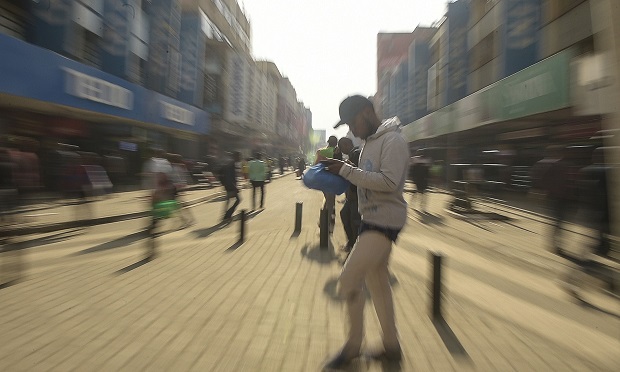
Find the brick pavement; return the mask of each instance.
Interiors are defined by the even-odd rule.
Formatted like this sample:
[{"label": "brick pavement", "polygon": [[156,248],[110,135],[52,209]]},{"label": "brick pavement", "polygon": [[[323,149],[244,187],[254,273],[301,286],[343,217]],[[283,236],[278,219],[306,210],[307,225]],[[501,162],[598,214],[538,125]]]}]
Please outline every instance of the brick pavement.
[{"label": "brick pavement", "polygon": [[[214,232],[205,223],[190,230],[176,231],[161,238],[162,255],[139,266],[143,252],[133,244],[129,249],[78,256],[29,274],[24,281],[0,289],[0,370],[15,371],[115,371],[119,370],[178,371],[318,371],[324,359],[343,343],[345,322],[342,303],[335,298],[335,285],[340,266],[333,250],[320,250],[316,215],[321,199],[319,192],[307,192],[289,177],[291,196],[278,195],[278,200],[268,199],[268,208],[248,221],[248,241],[237,246],[238,227],[235,223]],[[477,250],[463,250],[461,245],[477,238],[481,245],[494,246],[493,234],[444,215],[445,199],[435,194],[429,210],[441,223],[420,225],[414,212],[395,250],[392,264],[397,320],[405,355],[401,370],[408,371],[530,371],[614,371],[620,364],[617,352],[620,341],[577,323],[548,308],[529,303],[520,296],[480,284],[477,275],[466,275],[465,265],[554,298],[556,290],[546,287],[553,281],[546,271],[558,262],[541,252],[526,270],[512,264],[532,257],[517,253],[492,262]],[[468,355],[452,354],[429,317],[429,296],[427,288],[430,271],[426,253],[431,249],[440,249],[456,262],[447,261],[445,315],[448,324]],[[380,332],[372,306],[366,306],[367,344],[378,345]],[[293,210],[296,199],[304,202],[303,229],[297,237],[293,232]],[[399,370],[373,362],[358,360],[348,370]],[[343,232],[337,228],[332,239],[335,247],[344,243]],[[528,239],[513,231],[508,246]],[[458,232],[458,239],[440,235],[445,228]],[[528,220],[525,227],[537,230],[545,228]],[[617,318],[609,317],[609,326],[620,326]],[[531,240],[534,246],[543,240]]]}]

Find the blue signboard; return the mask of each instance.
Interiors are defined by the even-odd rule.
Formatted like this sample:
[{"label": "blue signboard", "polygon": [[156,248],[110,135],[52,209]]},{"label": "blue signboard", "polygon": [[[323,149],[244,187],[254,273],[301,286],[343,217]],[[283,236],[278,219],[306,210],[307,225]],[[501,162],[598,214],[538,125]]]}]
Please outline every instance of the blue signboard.
[{"label": "blue signboard", "polygon": [[205,111],[151,91],[120,78],[61,56],[55,53],[0,33],[0,50],[7,52],[0,59],[0,93],[28,98],[76,108],[88,111],[149,123],[153,123],[172,128],[204,134],[209,130],[209,117]]},{"label": "blue signboard", "polygon": [[147,116],[145,121],[156,123],[167,127],[204,134],[208,133],[209,126],[208,117],[206,112],[195,107],[171,98],[153,91],[147,91],[145,111]]},{"label": "blue signboard", "polygon": [[513,74],[537,62],[538,60],[538,46],[540,39],[540,31],[541,17],[540,0],[505,0],[505,12],[504,39],[502,44],[504,48],[504,73],[503,77]]}]

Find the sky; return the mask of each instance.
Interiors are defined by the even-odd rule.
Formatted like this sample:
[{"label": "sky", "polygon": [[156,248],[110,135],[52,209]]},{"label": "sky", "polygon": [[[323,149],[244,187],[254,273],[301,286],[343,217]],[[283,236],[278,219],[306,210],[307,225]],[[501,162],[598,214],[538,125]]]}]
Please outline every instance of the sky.
[{"label": "sky", "polygon": [[255,60],[270,60],[277,65],[282,75],[288,77],[296,91],[298,100],[312,111],[314,129],[327,129],[327,135],[344,136],[348,130],[346,125],[334,131],[333,126],[339,119],[338,106],[342,100],[351,94],[373,95],[376,91],[376,41],[378,32],[411,32],[418,26],[429,26],[442,18],[446,11],[446,0],[238,0],[251,24],[251,34],[252,54]]}]

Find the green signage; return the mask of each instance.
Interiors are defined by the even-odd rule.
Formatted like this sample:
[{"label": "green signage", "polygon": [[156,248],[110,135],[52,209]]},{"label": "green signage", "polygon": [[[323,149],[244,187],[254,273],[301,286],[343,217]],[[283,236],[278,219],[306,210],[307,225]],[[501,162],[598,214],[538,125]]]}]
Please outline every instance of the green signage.
[{"label": "green signage", "polygon": [[563,51],[502,80],[497,83],[500,93],[499,100],[500,116],[499,120],[507,120],[560,109],[570,106],[569,87],[569,63],[573,53],[569,51]]}]

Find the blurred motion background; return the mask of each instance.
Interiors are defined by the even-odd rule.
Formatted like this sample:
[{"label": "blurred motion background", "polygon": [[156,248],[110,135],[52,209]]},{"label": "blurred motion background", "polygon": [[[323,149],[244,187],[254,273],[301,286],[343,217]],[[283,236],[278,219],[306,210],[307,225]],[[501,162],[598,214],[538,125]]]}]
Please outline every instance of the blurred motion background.
[{"label": "blurred motion background", "polygon": [[[240,151],[245,159],[258,150],[275,159],[284,158],[290,164],[315,152],[330,132],[313,128],[311,111],[298,96],[292,82],[280,72],[276,62],[253,59],[251,24],[242,4],[230,0],[9,0],[0,2],[0,181],[3,210],[32,195],[102,193],[140,187],[140,173],[149,148],[159,147],[187,168],[195,184],[224,160],[224,151]],[[377,90],[372,97],[380,117],[399,116],[413,155],[424,155],[432,164],[435,185],[451,189],[463,181],[474,182],[486,196],[513,200],[527,208],[546,208],[528,197],[534,187],[545,192],[545,185],[538,185],[533,167],[546,157],[548,148],[559,149],[566,164],[566,187],[564,199],[577,209],[595,203],[588,192],[605,193],[610,237],[617,244],[619,214],[618,175],[618,47],[620,32],[615,21],[620,15],[619,2],[611,0],[460,0],[447,3],[445,16],[429,26],[411,26],[412,31],[394,33],[380,32],[377,36]],[[597,163],[604,168],[605,179],[594,186],[581,170]]]}]

